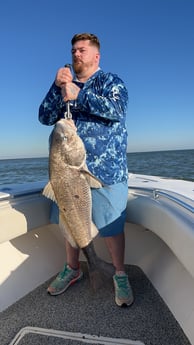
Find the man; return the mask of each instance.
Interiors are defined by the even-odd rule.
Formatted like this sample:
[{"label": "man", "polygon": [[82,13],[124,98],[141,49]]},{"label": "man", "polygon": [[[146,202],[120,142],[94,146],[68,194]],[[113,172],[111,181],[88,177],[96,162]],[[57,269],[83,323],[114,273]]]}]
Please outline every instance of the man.
[{"label": "man", "polygon": [[[98,189],[92,189],[92,218],[99,231],[100,235],[104,237],[115,268],[113,279],[115,290],[115,301],[118,306],[131,305],[133,301],[133,293],[124,268],[124,252],[125,248],[124,227],[128,192],[127,179],[128,174],[126,157],[127,139],[127,134],[125,123],[128,95],[126,88],[122,80],[112,73],[105,73],[99,68],[100,54],[100,44],[96,35],[85,33],[75,35],[72,39],[72,56],[73,76],[69,68],[63,67],[58,70],[55,80],[39,109],[39,119],[42,124],[53,125],[63,116],[66,108],[65,102],[70,101],[71,111],[77,130],[85,145],[87,156],[87,165],[92,174],[102,181],[105,187]],[[63,292],[71,285],[81,278],[83,274],[79,266],[79,250],[75,249],[66,241],[66,249],[67,263],[48,288],[48,292],[52,295],[57,295]]]}]

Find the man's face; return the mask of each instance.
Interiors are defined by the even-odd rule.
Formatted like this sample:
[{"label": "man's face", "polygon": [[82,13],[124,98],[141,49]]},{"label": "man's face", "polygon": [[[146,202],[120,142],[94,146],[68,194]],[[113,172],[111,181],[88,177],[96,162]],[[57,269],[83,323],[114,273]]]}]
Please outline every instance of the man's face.
[{"label": "man's face", "polygon": [[98,50],[96,46],[90,45],[90,41],[88,40],[80,40],[75,43],[72,48],[72,60],[73,68],[76,74],[80,74],[89,69],[90,70],[94,68],[95,70],[98,65],[100,56],[100,55]]}]

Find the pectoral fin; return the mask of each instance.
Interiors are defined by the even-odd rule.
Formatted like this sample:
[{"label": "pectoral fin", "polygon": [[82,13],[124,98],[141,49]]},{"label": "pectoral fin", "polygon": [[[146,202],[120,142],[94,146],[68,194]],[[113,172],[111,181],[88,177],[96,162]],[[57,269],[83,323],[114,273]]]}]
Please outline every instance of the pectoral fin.
[{"label": "pectoral fin", "polygon": [[84,167],[80,170],[81,174],[82,172],[84,176],[85,177],[88,183],[91,188],[102,188],[103,185],[101,181],[92,174],[88,169],[86,165],[84,165]]},{"label": "pectoral fin", "polygon": [[50,182],[48,182],[46,186],[45,186],[43,191],[42,194],[46,197],[50,199],[55,202],[56,202],[56,200],[54,192],[52,186]]}]

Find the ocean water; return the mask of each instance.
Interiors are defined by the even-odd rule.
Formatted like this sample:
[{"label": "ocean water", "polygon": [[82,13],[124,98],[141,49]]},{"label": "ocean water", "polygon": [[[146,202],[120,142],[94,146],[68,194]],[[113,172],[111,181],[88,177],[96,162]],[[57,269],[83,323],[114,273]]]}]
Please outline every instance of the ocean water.
[{"label": "ocean water", "polygon": [[138,174],[142,174],[158,176],[169,178],[189,180],[190,181],[194,181],[194,150],[175,150],[173,151],[162,151],[154,152],[132,153],[128,154],[128,168],[130,172]]},{"label": "ocean water", "polygon": [[8,159],[0,160],[0,185],[9,184],[21,183],[32,182],[47,180],[48,178],[48,158],[46,157],[44,158],[34,158],[12,159]]},{"label": "ocean water", "polygon": [[[127,156],[129,172],[139,174],[162,176],[163,177],[194,181],[194,150],[176,150],[174,151],[143,152],[135,153],[128,153]],[[48,156],[43,158],[34,158],[12,159],[8,159],[0,160],[0,185],[31,182],[48,180]]]}]

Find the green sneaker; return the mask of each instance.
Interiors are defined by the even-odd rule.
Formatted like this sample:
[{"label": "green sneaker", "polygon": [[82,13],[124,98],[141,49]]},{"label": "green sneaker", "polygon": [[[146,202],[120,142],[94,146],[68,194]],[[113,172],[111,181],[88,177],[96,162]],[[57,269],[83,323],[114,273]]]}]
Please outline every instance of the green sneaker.
[{"label": "green sneaker", "polygon": [[61,294],[65,291],[66,291],[69,286],[73,284],[77,281],[81,279],[83,277],[83,273],[79,268],[76,270],[73,269],[67,264],[66,263],[63,269],[57,276],[50,285],[47,290],[47,292],[51,295],[57,295]]},{"label": "green sneaker", "polygon": [[127,274],[123,272],[116,274],[113,277],[114,286],[115,290],[115,301],[118,306],[130,306],[133,302],[134,301],[133,292],[130,284],[128,278]]}]

